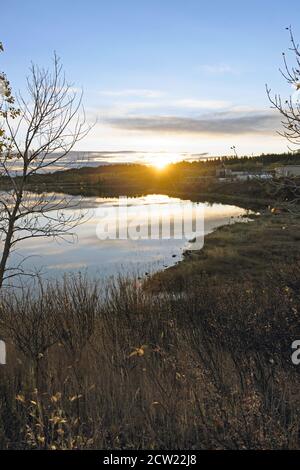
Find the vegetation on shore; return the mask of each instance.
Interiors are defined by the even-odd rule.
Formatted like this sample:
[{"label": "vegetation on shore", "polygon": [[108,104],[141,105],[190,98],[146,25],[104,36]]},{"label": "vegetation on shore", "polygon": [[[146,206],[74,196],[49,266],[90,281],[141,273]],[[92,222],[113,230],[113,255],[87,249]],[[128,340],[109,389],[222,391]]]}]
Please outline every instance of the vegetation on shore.
[{"label": "vegetation on shore", "polygon": [[80,448],[131,449],[143,448],[152,449],[262,449],[299,448],[299,370],[291,361],[291,344],[299,335],[299,279],[298,218],[292,218],[286,213],[266,213],[248,224],[239,223],[220,228],[206,238],[204,250],[152,279],[145,287],[139,280],[120,278],[105,286],[96,284],[81,277],[66,278],[62,284],[39,286],[38,292],[8,293],[1,297],[0,333],[8,346],[8,364],[1,369],[0,424],[0,446],[4,449],[74,449]]},{"label": "vegetation on shore", "polygon": [[[208,159],[204,161],[188,162],[182,162],[168,165],[165,169],[159,170],[155,167],[136,164],[117,164],[94,167],[85,167],[44,174],[36,174],[28,179],[28,189],[38,192],[51,191],[62,192],[73,195],[94,196],[118,196],[123,193],[132,196],[153,193],[165,193],[177,195],[186,194],[190,197],[224,197],[231,199],[247,200],[257,207],[264,205],[274,199],[274,188],[272,184],[256,180],[228,183],[220,181],[216,178],[216,169],[223,165],[232,170],[255,171],[272,171],[278,166],[286,164],[295,164],[300,163],[300,154],[285,154],[263,155],[256,157],[225,157]],[[11,183],[3,176],[0,180],[0,187],[5,187]]]},{"label": "vegetation on shore", "polygon": [[300,224],[300,214],[291,215],[290,213],[281,209],[268,208],[256,213],[249,215],[250,223],[234,223],[220,227],[205,237],[204,247],[198,251],[190,251],[186,253],[183,260],[174,266],[153,276],[148,286],[154,289],[170,289],[176,291],[184,289],[187,281],[205,275],[209,276],[210,282],[217,285],[225,282],[234,283],[245,277],[256,282],[265,282],[268,271],[272,270],[277,271],[281,265],[286,266],[300,262],[300,236],[299,232]]},{"label": "vegetation on shore", "polygon": [[0,448],[49,449],[103,448],[109,449],[144,448],[150,449],[265,448],[299,448],[299,408],[298,397],[299,375],[289,359],[289,347],[299,330],[297,283],[299,278],[299,268],[289,271],[290,284],[275,278],[270,270],[267,284],[257,285],[246,279],[241,279],[239,284],[211,285],[210,278],[203,276],[200,286],[197,279],[181,294],[150,295],[133,281],[123,279],[101,292],[93,285],[81,279],[65,281],[64,285],[40,289],[39,295],[24,294],[20,300],[12,296],[1,299],[1,334],[9,345],[8,365],[1,369],[0,425]]},{"label": "vegetation on shore", "polygon": [[[69,154],[74,145],[89,132],[84,117],[70,126],[82,100],[76,100],[76,88],[67,85],[57,56],[54,56],[54,73],[32,66],[28,89],[34,105],[29,107],[26,100],[19,99],[20,109],[15,109],[10,87],[5,75],[0,73],[5,93],[0,103],[0,115],[9,125],[0,127],[0,150],[2,165],[0,188],[6,194],[2,201],[2,231],[4,246],[0,268],[0,334],[7,346],[7,365],[0,367],[0,449],[300,449],[300,369],[291,360],[292,344],[299,336],[300,214],[292,215],[286,209],[299,200],[300,181],[296,179],[289,185],[276,181],[222,181],[215,176],[218,167],[257,172],[270,171],[283,164],[300,164],[300,153],[240,158],[236,156],[172,164],[165,171],[141,165],[109,165],[96,168],[83,168],[43,174]],[[50,214],[59,205],[48,200],[48,192],[88,196],[110,196],[162,193],[197,200],[243,202],[245,207],[261,211],[248,224],[236,223],[220,228],[206,237],[204,250],[187,252],[182,262],[145,280],[121,277],[102,284],[77,275],[52,284],[37,280],[35,288],[7,291],[2,286],[5,272],[12,269],[9,278],[23,273],[19,266],[8,269],[7,261],[16,242],[30,238],[60,236],[72,220]],[[276,94],[266,87],[269,100],[282,116],[283,136],[299,147],[299,105]],[[290,68],[284,54],[284,79],[299,91],[300,50],[289,27],[291,52],[296,56],[296,67]],[[25,198],[29,190],[41,195],[33,203]],[[17,115],[22,120],[14,128],[9,124]],[[19,144],[18,130],[22,133],[23,146]],[[38,214],[47,223],[40,227]],[[67,210],[68,204],[62,197],[61,204]],[[14,175],[16,167],[20,168],[19,176]]]},{"label": "vegetation on shore", "polygon": [[[127,195],[161,192],[190,199],[239,203],[262,214],[251,214],[252,222],[231,224],[220,228],[206,237],[203,251],[186,253],[184,261],[142,282],[138,279],[119,278],[104,286],[75,275],[55,285],[40,283],[30,292],[3,292],[0,301],[0,337],[4,339],[8,349],[8,364],[1,367],[0,388],[0,448],[5,449],[192,449],[300,449],[299,428],[298,368],[291,363],[291,343],[298,338],[300,301],[299,297],[300,251],[298,247],[300,218],[285,211],[288,192],[258,181],[222,183],[209,174],[190,185],[188,180],[201,168],[210,168],[211,174],[221,164],[217,162],[171,164],[166,173],[138,165],[75,170],[33,177],[27,188],[37,192],[49,190],[84,195],[119,195],[123,188]],[[226,164],[241,165],[240,161],[233,159]],[[245,159],[244,164],[253,165]]]}]

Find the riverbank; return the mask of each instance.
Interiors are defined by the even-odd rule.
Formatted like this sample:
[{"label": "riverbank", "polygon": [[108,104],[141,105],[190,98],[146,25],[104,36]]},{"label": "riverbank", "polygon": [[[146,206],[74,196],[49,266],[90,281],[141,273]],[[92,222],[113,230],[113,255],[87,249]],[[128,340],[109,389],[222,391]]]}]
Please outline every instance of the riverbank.
[{"label": "riverbank", "polygon": [[299,339],[300,285],[300,215],[292,215],[274,201],[251,196],[250,186],[244,186],[246,194],[234,190],[230,184],[231,194],[205,193],[193,188],[186,190],[170,190],[169,195],[198,201],[231,202],[260,213],[250,215],[251,221],[233,223],[223,226],[206,236],[203,250],[186,253],[182,262],[150,277],[144,284],[138,279],[123,276],[104,285],[95,283],[81,275],[71,275],[56,283],[42,284],[31,291],[21,291],[19,297],[5,292],[0,301],[0,336],[7,344],[7,361],[0,379],[0,449],[175,449],[299,449],[300,398],[296,392],[300,386],[299,369],[291,362],[292,342]]},{"label": "riverbank", "polygon": [[227,203],[238,205],[242,205],[246,208],[254,210],[264,208],[277,202],[283,202],[285,195],[280,197],[274,198],[274,186],[268,182],[263,184],[258,181],[239,182],[227,183],[220,183],[214,178],[203,180],[199,183],[188,184],[183,180],[172,181],[159,178],[158,175],[154,175],[153,179],[147,183],[140,178],[130,184],[127,181],[115,183],[109,180],[104,184],[89,183],[88,181],[84,181],[76,183],[69,183],[65,181],[59,182],[59,180],[52,183],[44,183],[36,182],[28,184],[28,190],[39,193],[55,192],[60,193],[64,193],[71,196],[94,197],[118,197],[125,194],[129,197],[139,197],[152,194],[165,194],[171,197],[178,197],[183,198],[197,202],[201,201]]},{"label": "riverbank", "polygon": [[[227,179],[218,178],[218,170],[225,167],[230,171],[241,171],[259,175],[264,171],[275,176],[275,168],[279,165],[295,162],[298,157],[294,155],[282,154],[284,155],[265,155],[255,158],[211,158],[206,161],[184,162],[169,165],[165,168],[160,170],[154,167],[138,164],[122,164],[102,165],[95,167],[86,167],[76,168],[45,174],[38,174],[28,178],[27,186],[30,191],[39,192],[62,192],[72,195],[81,195],[87,197],[114,197],[124,194],[131,196],[140,196],[153,193],[164,194],[186,194],[187,198],[196,197],[201,200],[218,196],[229,201],[243,201],[261,207],[275,199],[283,201],[290,197],[295,197],[284,190],[279,195],[278,184],[274,185],[272,180],[263,180],[258,177],[242,181],[237,178]],[[0,181],[0,188],[9,188],[11,184],[8,178],[2,177]]]},{"label": "riverbank", "polygon": [[33,292],[25,290],[18,296],[7,294],[1,297],[0,336],[7,344],[7,361],[0,379],[0,449],[175,449],[299,449],[300,402],[298,393],[300,376],[291,359],[291,343],[299,337],[300,218],[284,212],[265,210],[247,223],[236,223],[221,227],[207,236],[203,250],[188,254],[183,261],[149,279],[147,289],[136,279],[121,277],[102,287],[81,276],[66,276],[63,281],[46,285],[41,283]]},{"label": "riverbank", "polygon": [[213,283],[236,282],[243,278],[258,282],[266,280],[269,272],[278,272],[280,267],[288,266],[300,262],[300,215],[292,215],[287,212],[264,209],[260,214],[250,216],[251,221],[247,223],[238,222],[220,227],[205,237],[204,246],[201,250],[187,252],[182,260],[175,265],[152,276],[150,284],[155,289],[182,290],[191,279],[200,278],[204,275],[208,275]]},{"label": "riverbank", "polygon": [[[283,265],[283,254],[287,255],[295,227],[280,228],[282,222],[288,223],[288,219],[270,215],[246,224],[236,224],[222,228],[209,235],[201,260],[186,260],[164,273],[185,272],[185,290],[173,292],[161,289],[158,295],[153,295],[134,279],[120,278],[107,285],[105,290],[81,276],[65,278],[63,282],[46,286],[41,284],[34,292],[23,291],[20,297],[8,294],[1,299],[0,335],[7,345],[7,363],[0,378],[0,449],[7,449],[176,449],[299,449],[300,404],[298,391],[300,375],[291,361],[291,343],[300,336],[299,266],[292,264],[290,254]],[[275,264],[264,270],[257,269],[259,258],[271,241],[262,240],[267,236],[272,239]],[[247,278],[245,273],[251,262],[254,276]],[[253,251],[247,254],[246,249],[251,245]],[[246,265],[240,262],[243,253]],[[205,263],[206,271],[198,270]],[[267,257],[260,266],[267,265]]]}]

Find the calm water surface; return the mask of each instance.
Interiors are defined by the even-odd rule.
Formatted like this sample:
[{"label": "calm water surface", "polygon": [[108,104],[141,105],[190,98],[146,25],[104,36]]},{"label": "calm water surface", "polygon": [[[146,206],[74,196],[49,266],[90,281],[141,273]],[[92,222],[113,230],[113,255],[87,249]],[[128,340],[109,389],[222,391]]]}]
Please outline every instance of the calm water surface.
[{"label": "calm water surface", "polygon": [[[64,272],[85,271],[92,277],[106,277],[120,273],[138,274],[142,275],[146,272],[151,272],[163,269],[176,263],[182,258],[183,251],[194,246],[189,242],[191,234],[182,239],[113,239],[101,240],[97,235],[97,227],[104,213],[109,212],[120,203],[118,198],[85,198],[83,204],[86,215],[86,221],[75,229],[76,237],[75,242],[65,241],[51,241],[47,239],[39,239],[27,240],[18,246],[18,252],[12,255],[10,265],[19,262],[21,257],[29,257],[24,264],[27,268],[40,270],[46,279],[54,279],[62,276]],[[190,201],[155,194],[142,197],[127,199],[128,205],[141,216],[151,207],[152,213],[161,213],[166,219],[171,211],[175,219],[179,217],[181,208],[189,205]],[[196,205],[204,215],[204,234],[207,234],[219,226],[244,220],[240,218],[248,214],[247,210],[236,206],[216,203],[212,204],[201,202]]]}]

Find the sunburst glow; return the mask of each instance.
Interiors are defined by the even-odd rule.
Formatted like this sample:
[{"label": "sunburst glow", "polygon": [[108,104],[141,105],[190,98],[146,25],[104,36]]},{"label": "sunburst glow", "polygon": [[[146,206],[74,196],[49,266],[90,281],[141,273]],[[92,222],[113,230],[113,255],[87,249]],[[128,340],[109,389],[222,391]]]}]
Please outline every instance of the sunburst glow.
[{"label": "sunburst glow", "polygon": [[150,158],[149,159],[149,163],[157,169],[160,170],[164,170],[169,164],[174,163],[175,163],[182,160],[182,155],[173,153],[161,153],[163,154],[158,154],[154,155]]},{"label": "sunburst glow", "polygon": [[151,164],[154,166],[155,166],[155,168],[159,170],[163,170],[168,164],[168,162],[161,160],[160,161],[156,161]]}]

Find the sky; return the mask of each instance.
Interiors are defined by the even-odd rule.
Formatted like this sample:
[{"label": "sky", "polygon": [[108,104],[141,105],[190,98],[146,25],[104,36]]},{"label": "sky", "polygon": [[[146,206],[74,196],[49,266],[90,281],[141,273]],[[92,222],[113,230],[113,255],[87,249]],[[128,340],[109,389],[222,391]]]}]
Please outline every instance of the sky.
[{"label": "sky", "polygon": [[288,97],[293,91],[284,81],[279,72],[282,59],[281,53],[289,49],[289,35],[285,28],[292,24],[296,38],[300,38],[300,2],[295,0],[253,0],[249,2],[230,0],[125,0],[72,0],[53,0],[49,2],[12,0],[1,4],[0,37],[6,52],[0,56],[0,70],[5,71],[15,91],[24,90],[26,77],[31,61],[42,66],[50,66],[54,50],[61,57],[67,77],[75,87],[84,91],[84,104],[88,122],[98,121],[88,136],[77,145],[77,150],[99,152],[98,160],[159,162],[232,154],[231,146],[235,146],[239,155],[287,151],[287,142],[276,133],[281,127],[279,116],[270,108],[265,89],[266,83],[276,92]]}]

